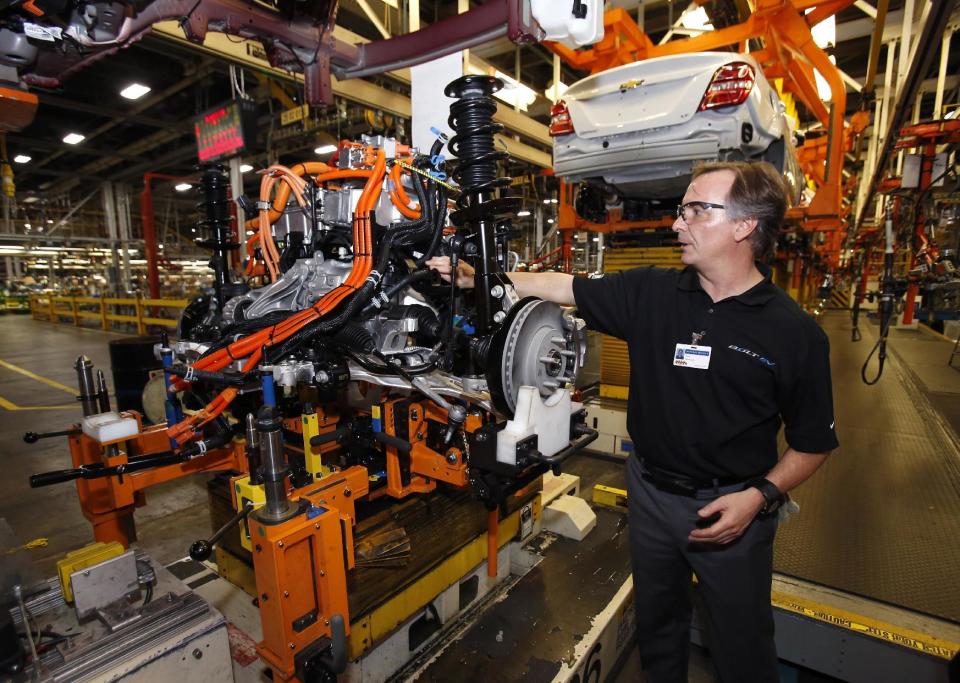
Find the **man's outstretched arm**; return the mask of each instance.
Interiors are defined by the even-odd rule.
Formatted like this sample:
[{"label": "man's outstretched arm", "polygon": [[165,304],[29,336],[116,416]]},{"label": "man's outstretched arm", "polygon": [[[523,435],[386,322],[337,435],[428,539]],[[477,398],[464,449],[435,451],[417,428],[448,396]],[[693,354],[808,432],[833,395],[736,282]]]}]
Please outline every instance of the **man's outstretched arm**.
[{"label": "man's outstretched arm", "polygon": [[[514,284],[518,294],[521,298],[531,296],[563,305],[571,305],[575,303],[573,291],[573,276],[565,273],[547,272],[542,273],[512,272],[507,274]],[[474,284],[474,271],[473,267],[462,261],[458,263],[457,286],[464,288],[472,288]],[[442,256],[430,259],[426,265],[440,273],[444,280],[450,281],[451,265],[449,257]]]}]

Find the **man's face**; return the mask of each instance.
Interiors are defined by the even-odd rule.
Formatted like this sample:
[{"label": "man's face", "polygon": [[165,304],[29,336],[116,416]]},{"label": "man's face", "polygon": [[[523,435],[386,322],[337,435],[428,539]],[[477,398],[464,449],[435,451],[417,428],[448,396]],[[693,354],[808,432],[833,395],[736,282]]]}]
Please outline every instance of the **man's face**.
[{"label": "man's face", "polygon": [[[686,210],[687,220],[678,217],[672,226],[682,247],[681,261],[686,265],[694,267],[715,261],[732,252],[737,243],[736,234],[737,221],[728,220],[726,209],[693,205]],[[700,175],[691,182],[682,200],[682,204],[693,202],[725,205],[727,196],[735,178],[733,171],[719,170]]]}]

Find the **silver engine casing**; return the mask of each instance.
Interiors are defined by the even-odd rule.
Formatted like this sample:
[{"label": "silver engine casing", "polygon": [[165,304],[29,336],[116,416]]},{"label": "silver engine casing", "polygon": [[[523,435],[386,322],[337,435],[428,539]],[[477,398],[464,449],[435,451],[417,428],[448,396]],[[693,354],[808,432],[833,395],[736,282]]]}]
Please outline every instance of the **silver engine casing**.
[{"label": "silver engine casing", "polygon": [[298,311],[309,307],[324,295],[344,282],[352,268],[352,260],[325,260],[322,253],[318,252],[310,258],[298,260],[282,277],[272,284],[231,299],[225,304],[223,312],[224,319],[231,322],[259,317],[274,311]]}]

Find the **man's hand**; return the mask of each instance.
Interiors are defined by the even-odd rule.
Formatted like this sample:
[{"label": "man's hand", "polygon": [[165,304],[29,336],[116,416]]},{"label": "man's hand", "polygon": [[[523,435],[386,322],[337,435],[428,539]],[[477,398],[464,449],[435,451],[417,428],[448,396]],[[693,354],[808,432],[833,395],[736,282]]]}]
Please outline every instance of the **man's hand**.
[{"label": "man's hand", "polygon": [[696,528],[689,534],[688,541],[698,543],[728,544],[741,536],[763,507],[765,503],[763,496],[757,488],[749,488],[745,490],[721,496],[699,510],[698,514],[702,521],[719,513],[719,519],[710,526],[703,528]]},{"label": "man's hand", "polygon": [[[451,264],[451,259],[447,256],[435,256],[425,262],[425,265],[431,268],[439,273],[444,281],[450,282],[452,269]],[[461,288],[473,288],[475,284],[474,276],[475,272],[474,268],[469,264],[463,261],[459,261],[457,271],[457,286]]]}]

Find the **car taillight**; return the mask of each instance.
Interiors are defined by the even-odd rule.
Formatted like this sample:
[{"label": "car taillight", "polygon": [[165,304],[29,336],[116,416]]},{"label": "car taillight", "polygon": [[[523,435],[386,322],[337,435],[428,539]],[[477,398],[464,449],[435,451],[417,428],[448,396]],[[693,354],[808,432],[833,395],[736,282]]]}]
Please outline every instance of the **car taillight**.
[{"label": "car taillight", "polygon": [[568,108],[563,100],[560,100],[553,105],[550,112],[551,118],[549,129],[549,135],[554,136],[567,134],[575,132]]},{"label": "car taillight", "polygon": [[755,83],[755,72],[751,65],[741,62],[734,62],[720,67],[715,73],[701,101],[698,111],[741,104],[747,99]]}]

